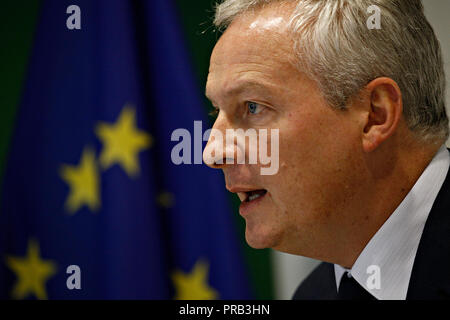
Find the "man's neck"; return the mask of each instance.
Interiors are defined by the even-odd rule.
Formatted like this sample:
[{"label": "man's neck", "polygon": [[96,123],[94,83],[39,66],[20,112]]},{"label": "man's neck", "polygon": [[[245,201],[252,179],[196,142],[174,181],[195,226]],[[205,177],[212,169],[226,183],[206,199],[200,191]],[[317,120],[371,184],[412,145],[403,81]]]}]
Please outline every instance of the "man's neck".
[{"label": "man's neck", "polygon": [[367,159],[367,170],[366,175],[367,181],[365,190],[363,194],[358,197],[360,199],[353,209],[356,218],[353,223],[348,226],[344,243],[341,243],[343,251],[339,255],[339,260],[337,264],[350,269],[364,248],[370,240],[400,204],[413,187],[431,161],[442,144],[428,144],[427,146],[417,143],[414,145],[407,146],[409,148],[401,147],[389,150],[387,147],[376,154],[372,154]]}]

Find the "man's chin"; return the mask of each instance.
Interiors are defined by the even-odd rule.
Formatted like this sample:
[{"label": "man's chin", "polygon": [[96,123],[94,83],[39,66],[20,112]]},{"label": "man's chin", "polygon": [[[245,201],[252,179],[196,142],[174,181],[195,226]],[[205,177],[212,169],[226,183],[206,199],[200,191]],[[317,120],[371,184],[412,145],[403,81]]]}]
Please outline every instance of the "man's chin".
[{"label": "man's chin", "polygon": [[247,244],[254,249],[262,249],[278,247],[280,242],[279,239],[280,237],[275,236],[274,234],[262,232],[255,232],[255,230],[249,231],[247,227],[245,235]]}]

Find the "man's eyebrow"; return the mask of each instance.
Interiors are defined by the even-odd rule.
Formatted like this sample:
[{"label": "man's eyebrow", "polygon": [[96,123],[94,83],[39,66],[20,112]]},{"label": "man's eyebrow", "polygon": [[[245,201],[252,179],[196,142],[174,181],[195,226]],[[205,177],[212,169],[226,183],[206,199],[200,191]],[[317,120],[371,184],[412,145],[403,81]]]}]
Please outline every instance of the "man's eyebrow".
[{"label": "man's eyebrow", "polygon": [[[229,96],[241,93],[242,92],[249,89],[269,90],[271,86],[263,82],[257,81],[251,80],[253,81],[245,80],[240,80],[235,83],[225,90],[222,94],[224,96]],[[206,88],[205,95],[214,105],[214,101],[213,96]]]}]

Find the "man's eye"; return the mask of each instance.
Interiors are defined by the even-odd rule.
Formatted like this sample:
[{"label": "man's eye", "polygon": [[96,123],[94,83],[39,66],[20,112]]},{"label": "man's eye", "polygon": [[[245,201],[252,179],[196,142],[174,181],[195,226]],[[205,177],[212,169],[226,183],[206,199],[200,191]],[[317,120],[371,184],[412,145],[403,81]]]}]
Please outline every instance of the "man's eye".
[{"label": "man's eye", "polygon": [[247,102],[248,113],[249,112],[251,114],[257,114],[261,112],[264,108],[265,107],[257,103],[253,102]]}]

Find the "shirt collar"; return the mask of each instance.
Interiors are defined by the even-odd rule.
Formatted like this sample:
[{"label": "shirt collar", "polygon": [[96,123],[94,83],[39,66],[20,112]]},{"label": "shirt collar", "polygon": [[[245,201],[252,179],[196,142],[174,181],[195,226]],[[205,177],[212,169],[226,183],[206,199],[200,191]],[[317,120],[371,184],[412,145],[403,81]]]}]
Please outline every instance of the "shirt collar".
[{"label": "shirt collar", "polygon": [[[402,300],[406,298],[410,278],[415,257],[426,220],[438,193],[444,181],[450,166],[450,156],[444,144],[436,154],[410,191],[401,203],[372,238],[361,253],[350,270],[344,268],[338,265],[334,265],[336,283],[336,287],[339,288],[340,281],[345,272],[349,272],[356,281],[377,299],[384,300]],[[379,271],[379,288],[374,288],[372,280],[374,273]]]}]

